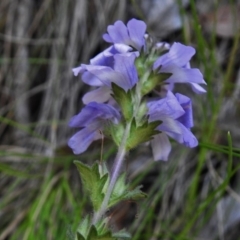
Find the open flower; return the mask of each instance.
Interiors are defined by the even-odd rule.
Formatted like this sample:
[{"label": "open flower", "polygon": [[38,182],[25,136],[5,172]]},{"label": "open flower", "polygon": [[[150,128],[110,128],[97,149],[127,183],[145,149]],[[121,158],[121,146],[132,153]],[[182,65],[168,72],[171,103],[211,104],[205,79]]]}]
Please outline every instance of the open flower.
[{"label": "open flower", "polygon": [[[123,54],[128,52],[132,50],[132,48],[123,44],[116,44],[112,46],[111,46],[102,52],[100,53],[95,57],[90,60],[90,65],[99,66],[107,66],[112,67],[114,63],[114,58],[113,58],[115,54]],[[81,64],[79,67],[73,68],[73,72],[75,76],[79,76],[77,75],[82,74],[82,80],[87,84],[93,86],[97,86],[101,85],[101,82],[93,75],[87,72],[84,66],[85,66],[85,64]]]},{"label": "open flower", "polygon": [[79,131],[69,139],[68,144],[75,154],[79,154],[85,151],[93,141],[101,138],[101,131],[109,124],[117,124],[120,119],[120,113],[113,107],[107,104],[103,104],[94,102],[91,102],[83,108],[79,114],[72,117],[69,123],[69,127],[83,128]]},{"label": "open flower", "polygon": [[[171,149],[169,137],[188,147],[195,147],[199,143],[190,130],[193,126],[192,107],[190,98],[180,94],[173,95],[172,90],[176,83],[188,83],[196,93],[203,93],[207,91],[200,84],[206,84],[201,73],[198,69],[190,67],[190,61],[195,52],[194,48],[178,43],[172,45],[162,42],[156,44],[152,41],[151,37],[146,34],[146,24],[142,21],[131,19],[126,26],[123,22],[118,21],[108,27],[108,32],[103,35],[104,41],[114,44],[90,60],[90,64],[83,64],[72,70],[75,76],[81,75],[82,80],[87,84],[97,88],[84,95],[83,101],[86,105],[80,113],[72,118],[69,126],[81,128],[69,141],[69,145],[73,150],[77,154],[84,152],[93,141],[101,137],[100,131],[104,130],[107,124],[111,124],[120,123],[116,125],[125,128],[127,121],[132,121],[131,132],[134,135],[127,138],[129,146],[137,146],[140,142],[148,141],[153,137],[151,143],[155,160],[167,160]],[[153,90],[157,86],[163,83],[161,91],[162,99],[149,102],[146,109],[145,104],[142,110],[138,108],[142,102],[141,96],[145,96]],[[145,138],[141,137],[142,141],[137,140],[139,132],[145,134]],[[121,138],[121,134],[115,136],[117,144]],[[137,84],[136,91],[127,92],[132,89]],[[111,129],[117,129],[117,127],[111,125]],[[115,108],[117,102],[119,111]],[[145,119],[147,111],[148,120]],[[123,116],[121,122],[120,119],[121,114]],[[155,130],[160,131],[157,135]],[[124,90],[119,90],[118,86]],[[119,127],[119,133],[122,131]],[[141,123],[146,120],[145,124]]]},{"label": "open flower", "polygon": [[191,68],[189,62],[192,57],[195,53],[195,49],[189,46],[186,46],[180,43],[175,43],[170,47],[169,52],[159,57],[155,62],[153,66],[153,70],[157,70],[160,73],[170,73],[172,74],[165,82],[171,85],[177,83],[186,83],[190,84],[194,92],[199,93],[206,93],[205,89],[198,84],[206,84],[201,73],[199,69]]},{"label": "open flower", "polygon": [[108,66],[86,65],[82,65],[87,74],[89,74],[89,79],[93,79],[92,77],[93,75],[98,83],[99,88],[87,93],[83,98],[83,102],[86,104],[92,101],[94,101],[102,103],[107,101],[110,99],[112,91],[111,90],[111,83],[115,83],[126,91],[132,88],[138,81],[138,76],[136,68],[134,62],[136,57],[136,53],[129,53],[127,54],[117,54],[113,56],[113,62],[112,67]]},{"label": "open flower", "polygon": [[129,52],[133,49],[126,45],[119,43],[120,44],[115,44],[97,55],[97,56],[90,60],[90,65],[82,64],[78,67],[72,69],[75,76],[81,75],[83,82],[89,85],[98,88],[85,94],[82,99],[84,104],[87,104],[93,101],[97,102],[102,103],[106,102],[111,99],[111,83],[114,82],[115,83],[124,89],[127,90],[133,87],[137,81],[137,74],[136,69],[134,65],[135,58],[139,56],[139,52]]},{"label": "open flower", "polygon": [[192,133],[190,129],[193,125],[192,110],[191,100],[187,97],[183,95],[179,94],[174,95],[172,92],[168,91],[166,97],[162,99],[155,101],[150,102],[147,104],[148,108],[149,122],[160,120],[162,122],[157,128],[161,133],[154,136],[153,140],[151,142],[154,156],[154,160],[167,160],[171,149],[171,145],[167,136],[171,137],[178,142],[188,147],[193,147],[197,146],[198,142],[196,138]]},{"label": "open flower", "polygon": [[130,89],[137,83],[138,79],[137,72],[136,68],[134,64],[135,58],[135,54],[131,53],[127,54],[129,55],[122,55],[120,54],[114,55],[114,62],[113,67],[106,66],[102,66],[86,65],[84,66],[87,71],[97,77],[102,84],[107,86],[110,88],[112,83],[115,83],[126,91]]},{"label": "open flower", "polygon": [[116,43],[125,44],[134,48],[139,51],[145,46],[145,40],[144,36],[146,31],[146,24],[142,21],[134,19],[132,19],[127,23],[127,27],[122,21],[117,21],[112,25],[108,26],[107,31],[109,32],[103,35],[103,39],[107,42],[111,43],[116,44]]}]

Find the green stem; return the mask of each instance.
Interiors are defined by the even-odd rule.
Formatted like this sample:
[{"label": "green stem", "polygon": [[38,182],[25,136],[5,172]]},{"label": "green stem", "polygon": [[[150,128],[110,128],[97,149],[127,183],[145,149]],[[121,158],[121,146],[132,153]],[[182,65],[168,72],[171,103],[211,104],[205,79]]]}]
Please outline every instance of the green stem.
[{"label": "green stem", "polygon": [[124,161],[124,157],[125,157],[127,150],[126,152],[127,141],[129,137],[131,126],[134,117],[135,119],[136,117],[140,106],[141,100],[141,87],[140,80],[136,87],[136,90],[134,100],[135,100],[134,105],[134,111],[132,119],[127,122],[126,125],[122,140],[115,158],[109,185],[106,193],[99,211],[95,212],[93,217],[92,224],[95,225],[101,218],[105,213],[107,210],[109,201],[118,177],[119,175],[120,170]]},{"label": "green stem", "polygon": [[118,150],[118,152],[114,161],[114,164],[109,185],[100,209],[99,211],[94,214],[92,224],[95,225],[101,218],[105,213],[107,211],[109,200],[110,198],[116,182],[119,175],[120,170],[123,163],[126,152],[126,146],[127,140],[129,136],[131,124],[131,120],[129,123],[127,123],[123,136],[123,138]]}]

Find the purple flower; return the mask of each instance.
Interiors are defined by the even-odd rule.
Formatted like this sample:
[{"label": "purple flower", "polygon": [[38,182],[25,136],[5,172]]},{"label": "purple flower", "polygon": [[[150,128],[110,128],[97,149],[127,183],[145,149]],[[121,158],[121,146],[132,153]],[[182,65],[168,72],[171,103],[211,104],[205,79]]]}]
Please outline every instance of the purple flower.
[{"label": "purple flower", "polygon": [[[99,66],[106,66],[113,67],[114,62],[114,58],[113,58],[115,54],[121,54],[129,52],[132,48],[123,44],[116,44],[113,46],[111,46],[102,52],[97,55],[97,56],[90,60],[90,65]],[[75,76],[79,76],[77,75],[82,74],[82,78],[83,82],[91,86],[101,86],[103,85],[100,80],[90,73],[86,71],[85,64],[81,64],[79,67],[73,68],[73,72]]]},{"label": "purple flower", "polygon": [[69,139],[68,144],[75,154],[79,154],[85,151],[93,141],[101,138],[101,133],[99,132],[105,128],[107,124],[115,124],[119,122],[120,118],[120,113],[116,109],[111,106],[107,104],[103,104],[94,102],[92,102],[85,106],[79,114],[72,117],[69,123],[69,127],[82,128],[82,129]]},{"label": "purple flower", "polygon": [[138,77],[136,68],[134,64],[134,62],[136,57],[134,53],[130,53],[132,54],[124,55],[118,54],[114,55],[114,64],[112,68],[107,66],[103,66],[85,65],[85,69],[99,79],[103,85],[107,85],[110,89],[113,82],[122,88],[126,91],[132,88],[138,81]]},{"label": "purple flower", "polygon": [[73,72],[75,76],[81,75],[82,80],[87,84],[94,87],[98,87],[98,88],[85,94],[82,99],[84,104],[87,104],[93,101],[101,103],[107,102],[112,100],[111,95],[111,83],[114,82],[115,83],[124,89],[127,90],[133,87],[138,80],[137,75],[136,69],[134,65],[135,58],[140,54],[137,52],[129,52],[132,48],[123,44],[115,44],[96,56],[96,57],[90,60],[90,65],[82,64],[78,67],[73,69]]},{"label": "purple flower", "polygon": [[112,25],[108,26],[107,30],[109,32],[103,35],[103,39],[107,42],[115,44],[118,43],[125,44],[133,47],[139,51],[145,46],[145,40],[144,36],[146,31],[146,24],[142,21],[134,19],[132,19],[127,23],[127,27],[122,21],[117,21]]},{"label": "purple flower", "polygon": [[163,55],[156,60],[153,66],[153,70],[158,70],[159,73],[173,73],[165,82],[170,84],[181,83],[186,83],[190,84],[194,92],[199,93],[206,93],[205,89],[198,84],[206,84],[201,73],[198,69],[190,68],[190,64],[189,62],[192,57],[195,53],[195,49],[189,46],[186,46],[180,43],[174,43],[170,48],[169,52]]},{"label": "purple flower", "polygon": [[89,77],[89,81],[92,81],[94,76],[94,82],[95,86],[100,86],[97,89],[87,93],[83,98],[83,102],[86,104],[92,101],[101,102],[99,103],[107,102],[111,97],[111,83],[115,83],[126,91],[132,88],[138,81],[138,76],[136,68],[134,62],[136,57],[136,53],[129,53],[127,54],[117,54],[113,56],[113,62],[112,67],[108,66],[86,65],[82,65],[82,68],[84,68],[85,74],[85,79]]},{"label": "purple flower", "polygon": [[[188,147],[195,147],[199,143],[190,130],[193,126],[192,106],[190,98],[180,94],[173,95],[172,90],[175,83],[188,83],[196,93],[203,93],[207,91],[199,84],[206,84],[201,73],[198,69],[190,67],[190,61],[195,53],[195,49],[175,42],[171,47],[169,44],[162,42],[155,44],[150,36],[146,37],[146,23],[132,18],[125,26],[122,21],[118,21],[108,27],[108,32],[103,35],[104,41],[114,44],[90,60],[90,64],[83,64],[72,70],[75,76],[81,75],[83,82],[91,86],[97,88],[84,95],[83,101],[86,105],[80,113],[72,118],[69,124],[72,127],[82,128],[67,142],[76,154],[84,152],[94,140],[101,138],[101,132],[106,130],[107,124],[116,124],[120,122],[121,114],[122,110],[125,121],[136,119],[136,126],[142,126],[136,132],[141,130],[146,131],[146,140],[156,132],[150,127],[155,128],[156,122],[148,128],[144,129],[145,125],[139,124],[145,120],[146,109],[144,108],[141,114],[137,115],[134,108],[140,105],[142,94],[146,95],[142,88],[151,91],[158,83],[158,77],[155,73],[171,73],[162,86],[161,93],[162,99],[149,102],[147,105],[148,109],[148,122],[162,121],[156,129],[161,133],[153,136],[151,142],[153,154],[155,160],[167,160],[171,149],[169,137]],[[116,87],[112,90],[113,83],[117,85],[126,92],[138,84],[137,92],[133,91],[125,96],[123,92]],[[139,58],[136,65],[135,61],[138,56]],[[164,50],[169,51],[163,55]],[[113,94],[120,95],[115,98]],[[145,54],[139,54],[143,50]],[[157,54],[162,55],[157,58]],[[115,109],[116,103],[119,103]],[[121,124],[125,124],[124,120]],[[112,136],[116,136],[112,132]]]},{"label": "purple flower", "polygon": [[153,151],[154,159],[157,160],[167,160],[171,149],[171,145],[167,137],[168,136],[172,138],[178,142],[188,147],[194,147],[198,145],[198,142],[195,136],[191,133],[190,128],[193,127],[192,109],[191,100],[187,97],[183,95],[179,94],[174,95],[172,92],[168,91],[166,97],[162,99],[155,101],[150,102],[147,104],[148,108],[149,122],[160,120],[162,122],[157,128],[161,133],[155,136],[151,142]]}]

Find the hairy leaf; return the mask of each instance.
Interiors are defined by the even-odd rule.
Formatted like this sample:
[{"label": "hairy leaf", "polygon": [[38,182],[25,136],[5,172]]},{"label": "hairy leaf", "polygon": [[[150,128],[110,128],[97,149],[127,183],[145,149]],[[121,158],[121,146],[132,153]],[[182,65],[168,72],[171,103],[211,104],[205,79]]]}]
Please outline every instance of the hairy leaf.
[{"label": "hairy leaf", "polygon": [[133,112],[133,106],[132,102],[131,91],[134,91],[134,89],[130,90],[126,92],[124,92],[126,91],[114,83],[112,83],[112,90],[113,92],[112,97],[114,98],[121,108],[123,115],[126,121],[132,118]]},{"label": "hairy leaf", "polygon": [[148,141],[152,139],[153,135],[157,134],[160,132],[154,129],[162,122],[160,121],[156,121],[149,123],[146,120],[145,123],[140,126],[137,126],[136,121],[133,121],[131,126],[130,135],[127,141],[127,146],[128,150],[129,150],[135,147],[141,143],[147,142]]},{"label": "hairy leaf", "polygon": [[99,210],[100,207],[104,197],[103,189],[108,178],[108,173],[107,173],[102,176],[101,175],[99,171],[98,163],[97,162],[91,167],[79,161],[74,161],[74,162],[77,167],[81,177],[83,185],[87,192],[88,192],[95,211]]},{"label": "hairy leaf", "polygon": [[120,175],[115,185],[112,195],[111,195],[108,207],[111,207],[122,201],[129,200],[137,200],[143,198],[145,198],[147,195],[143,192],[140,190],[141,186],[139,186],[132,190],[130,189],[129,184],[126,184],[126,177],[125,173],[124,173]]}]

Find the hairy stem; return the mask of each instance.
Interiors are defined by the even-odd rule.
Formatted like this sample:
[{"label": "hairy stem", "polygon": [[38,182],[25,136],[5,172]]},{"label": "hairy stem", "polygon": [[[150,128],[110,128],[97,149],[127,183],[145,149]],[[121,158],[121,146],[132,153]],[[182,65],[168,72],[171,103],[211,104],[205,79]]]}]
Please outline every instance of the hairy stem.
[{"label": "hairy stem", "polygon": [[131,125],[134,117],[135,119],[136,117],[140,106],[141,100],[141,86],[142,85],[138,84],[137,85],[135,96],[135,101],[134,106],[135,104],[133,116],[131,120],[127,122],[125,130],[123,136],[122,141],[119,147],[116,157],[114,161],[114,165],[113,167],[109,185],[103,201],[99,211],[95,213],[94,214],[92,222],[93,225],[96,224],[107,210],[109,201],[115,185],[122,165],[123,163],[126,152],[126,146],[128,137],[129,137]]},{"label": "hairy stem", "polygon": [[116,182],[119,175],[120,170],[123,163],[126,152],[126,146],[127,140],[129,136],[131,124],[131,120],[129,123],[127,123],[123,136],[123,138],[118,150],[117,154],[115,158],[110,181],[109,186],[106,193],[100,209],[99,211],[94,214],[92,223],[93,225],[97,223],[105,212],[107,211],[109,200],[110,198]]}]

